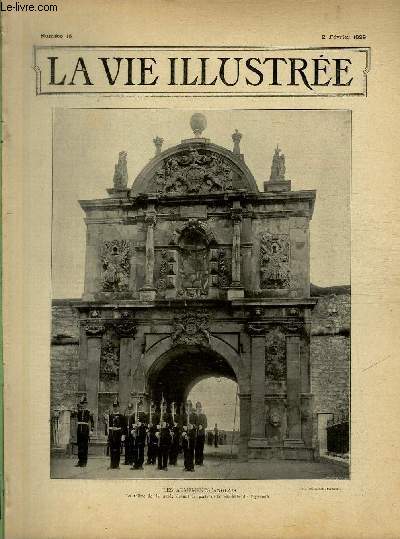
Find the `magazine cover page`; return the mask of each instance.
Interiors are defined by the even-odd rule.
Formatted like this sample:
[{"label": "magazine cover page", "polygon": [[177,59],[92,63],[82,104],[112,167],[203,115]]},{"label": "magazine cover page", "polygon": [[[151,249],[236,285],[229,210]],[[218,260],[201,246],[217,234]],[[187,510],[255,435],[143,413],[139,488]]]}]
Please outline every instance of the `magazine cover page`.
[{"label": "magazine cover page", "polygon": [[394,538],[400,535],[398,504],[398,370],[394,350],[398,340],[399,295],[398,248],[398,67],[400,8],[396,2],[227,2],[51,0],[47,3],[2,2],[3,208],[4,462],[4,536],[8,539],[181,538]]}]

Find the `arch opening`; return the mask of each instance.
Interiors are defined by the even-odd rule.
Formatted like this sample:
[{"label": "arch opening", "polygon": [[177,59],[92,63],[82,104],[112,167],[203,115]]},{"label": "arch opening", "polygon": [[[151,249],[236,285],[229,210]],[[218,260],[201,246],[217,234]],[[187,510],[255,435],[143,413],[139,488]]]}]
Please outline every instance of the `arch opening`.
[{"label": "arch opening", "polygon": [[178,408],[186,401],[189,393],[196,384],[202,380],[212,377],[225,378],[237,382],[234,370],[225,358],[217,352],[209,348],[197,345],[180,345],[166,351],[153,363],[148,372],[147,379],[147,386],[150,397],[155,402],[160,402],[162,398],[170,404],[174,402]]}]

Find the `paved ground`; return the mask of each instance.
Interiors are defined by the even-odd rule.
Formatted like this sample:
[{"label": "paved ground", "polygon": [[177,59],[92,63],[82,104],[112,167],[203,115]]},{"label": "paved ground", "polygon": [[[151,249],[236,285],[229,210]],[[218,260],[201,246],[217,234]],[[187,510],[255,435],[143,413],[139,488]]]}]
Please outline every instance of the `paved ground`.
[{"label": "paved ground", "polygon": [[217,449],[206,448],[206,455],[204,465],[196,467],[195,472],[184,472],[182,458],[178,460],[178,465],[169,467],[168,471],[159,471],[156,466],[145,465],[143,470],[130,470],[129,466],[121,465],[119,470],[108,470],[109,458],[102,456],[90,458],[86,468],[75,467],[76,457],[68,458],[52,457],[51,462],[51,477],[67,479],[71,478],[92,479],[190,479],[326,479],[348,479],[348,468],[339,463],[327,461],[320,462],[290,461],[275,459],[264,461],[241,462],[236,458],[230,458],[230,448],[223,446]]}]

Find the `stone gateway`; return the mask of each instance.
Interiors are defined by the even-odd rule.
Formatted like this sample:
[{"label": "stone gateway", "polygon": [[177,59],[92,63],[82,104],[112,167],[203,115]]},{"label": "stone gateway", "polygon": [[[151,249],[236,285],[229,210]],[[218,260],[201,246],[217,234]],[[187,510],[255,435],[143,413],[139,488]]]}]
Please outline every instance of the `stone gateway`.
[{"label": "stone gateway", "polygon": [[[126,153],[121,151],[115,168],[114,183],[105,199],[80,201],[87,227],[84,293],[75,306],[80,320],[77,399],[85,395],[94,418],[95,440],[104,437],[104,416],[117,398],[123,411],[130,402],[141,403],[146,414],[156,413],[164,401],[168,410],[183,410],[190,390],[200,380],[208,376],[222,376],[238,382],[240,408],[240,438],[239,457],[260,458],[313,459],[315,447],[310,359],[311,314],[317,300],[310,295],[310,259],[309,228],[316,196],[315,190],[291,191],[291,181],[285,178],[285,157],[278,148],[272,158],[271,174],[261,193],[240,149],[241,134],[237,131],[232,135],[233,151],[217,145],[201,135],[207,121],[197,113],[191,123],[195,135],[162,152],[163,139],[155,138],[155,155],[129,186]],[[269,176],[271,160],[264,167]]]}]

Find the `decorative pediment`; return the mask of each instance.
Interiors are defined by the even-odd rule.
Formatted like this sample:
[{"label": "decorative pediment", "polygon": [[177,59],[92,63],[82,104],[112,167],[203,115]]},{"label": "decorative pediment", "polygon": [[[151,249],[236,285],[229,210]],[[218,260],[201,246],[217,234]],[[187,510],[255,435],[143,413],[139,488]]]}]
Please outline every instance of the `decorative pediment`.
[{"label": "decorative pediment", "polygon": [[238,176],[238,172],[226,158],[216,153],[203,148],[199,149],[192,147],[178,153],[164,160],[155,172],[151,182],[154,187],[154,191],[166,194],[175,194],[179,195],[194,194],[203,194],[229,191],[233,190],[235,177]]},{"label": "decorative pediment", "polygon": [[153,159],[142,171],[135,180],[130,194],[149,193],[157,193],[170,196],[220,194],[238,190],[258,192],[256,183],[249,169],[241,159],[227,149],[211,143],[192,142],[181,144],[156,155]]}]

